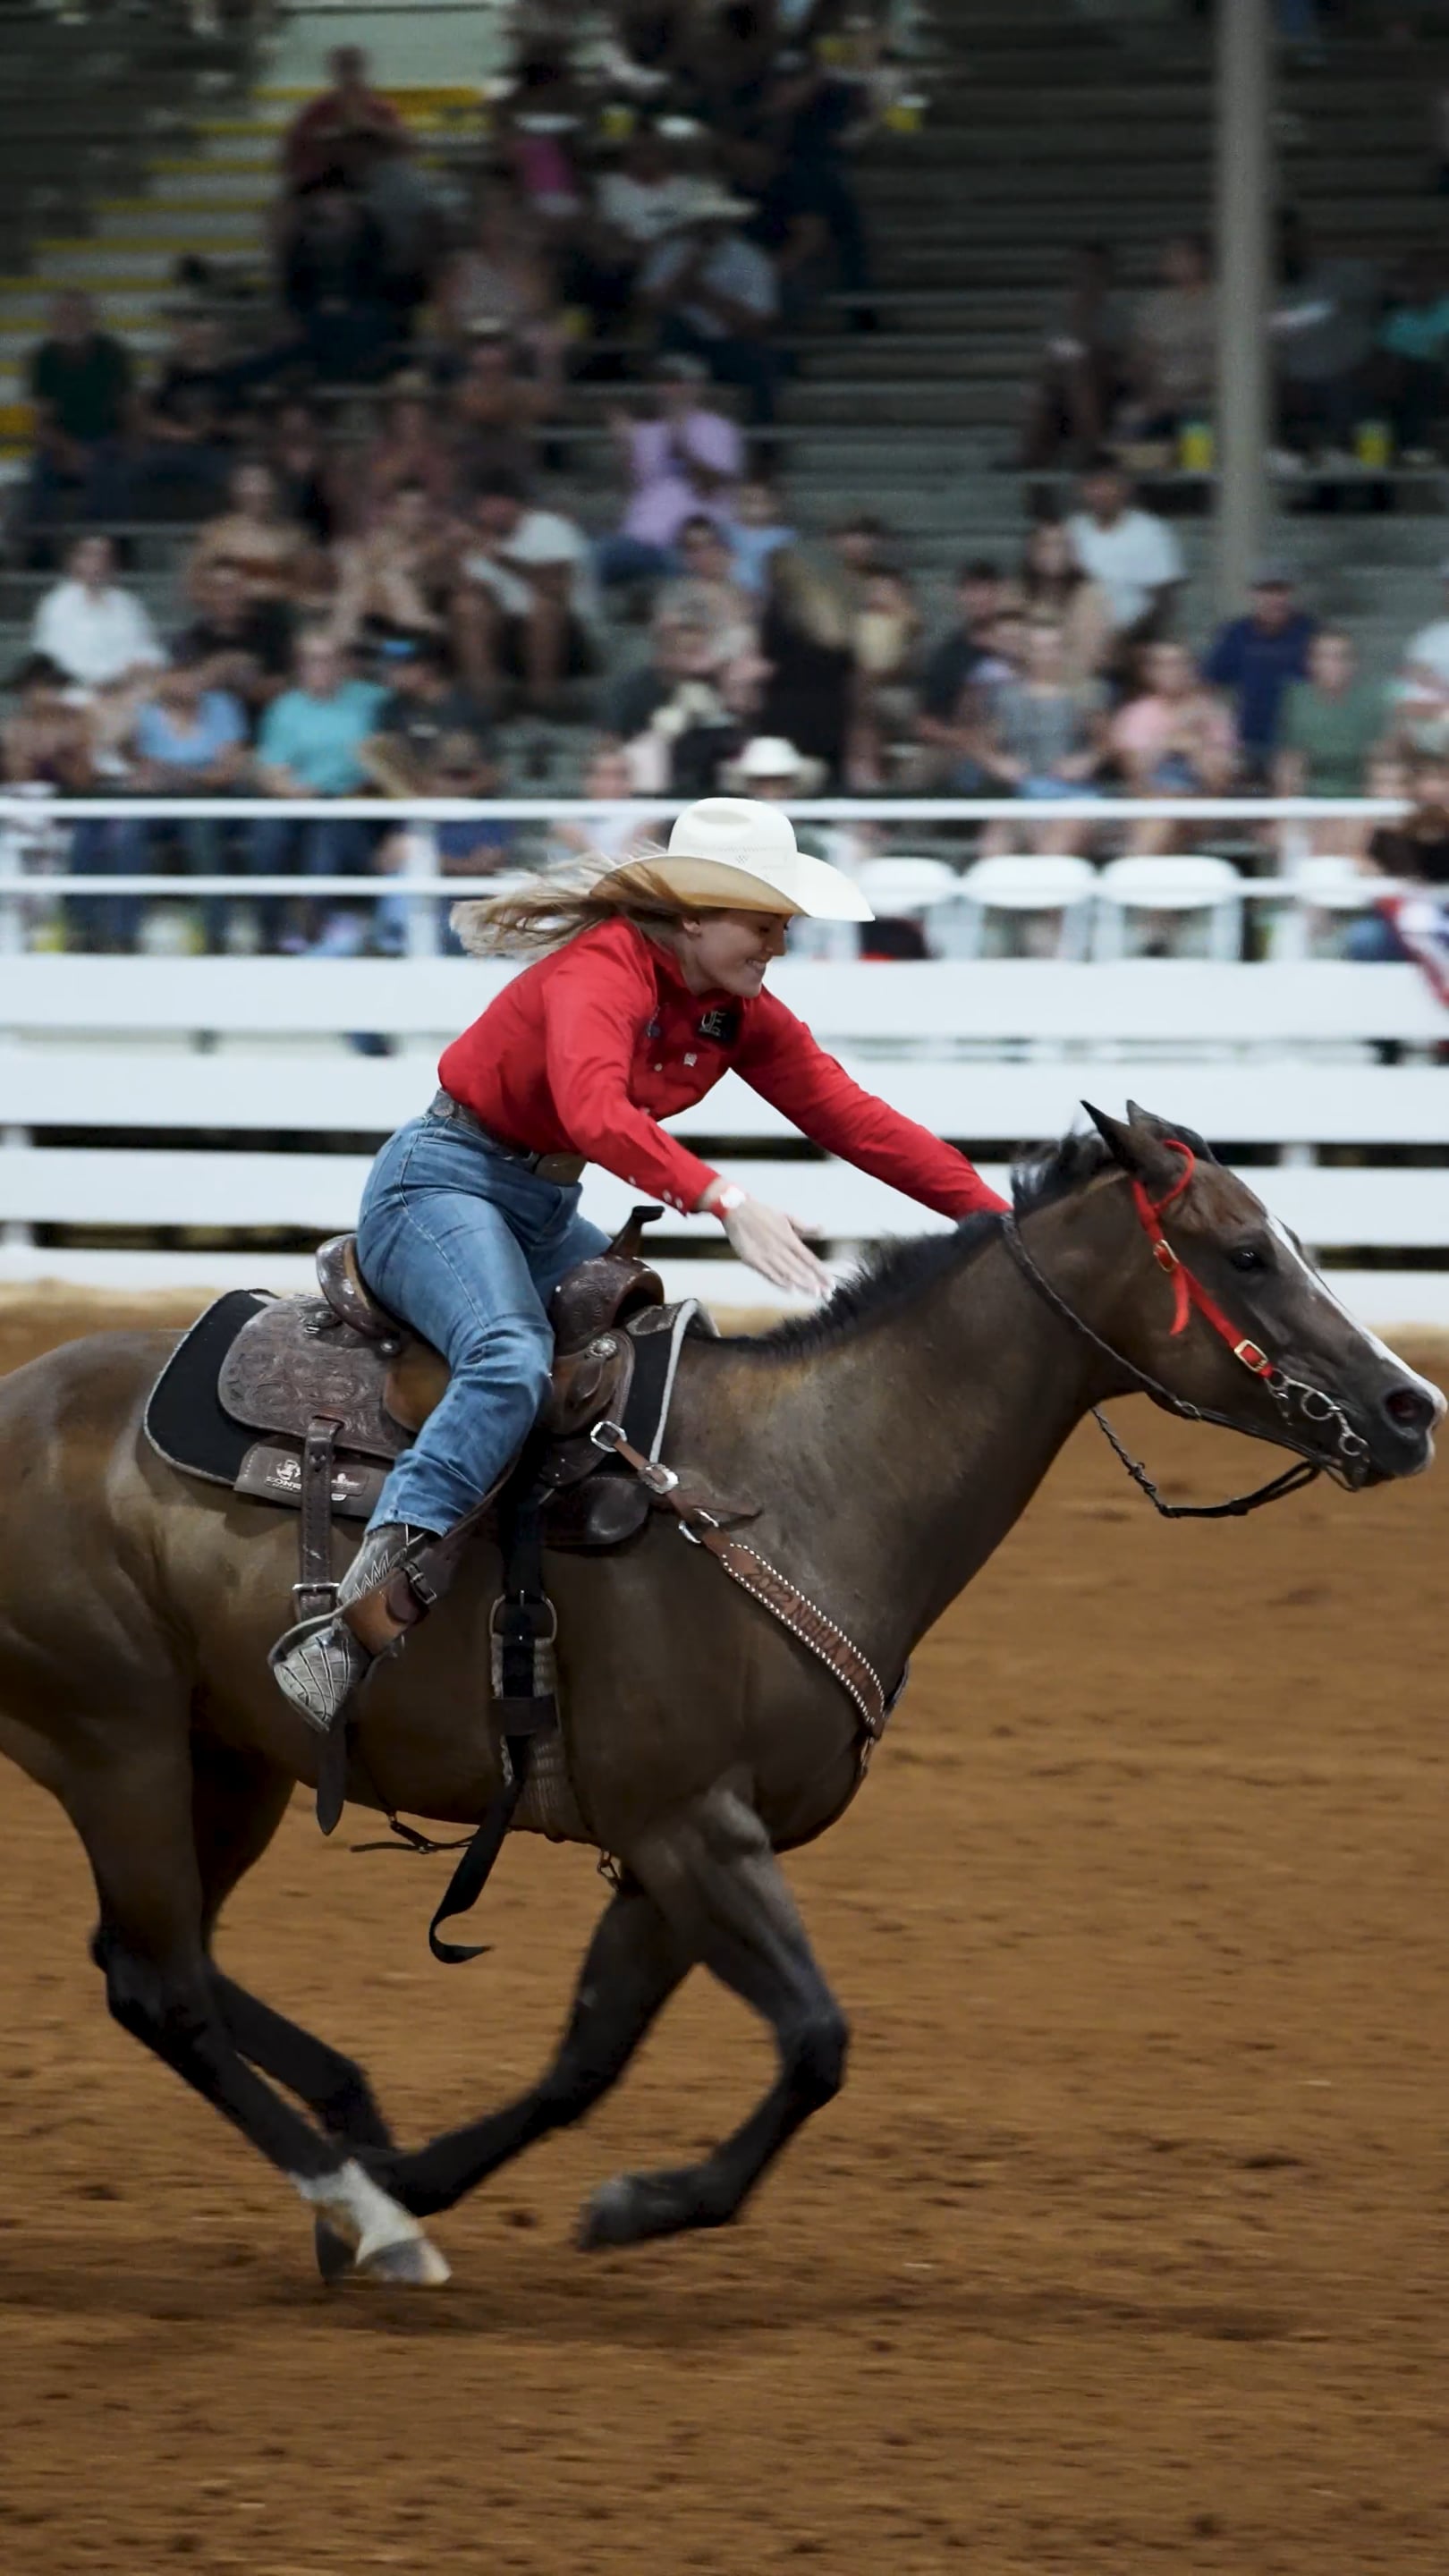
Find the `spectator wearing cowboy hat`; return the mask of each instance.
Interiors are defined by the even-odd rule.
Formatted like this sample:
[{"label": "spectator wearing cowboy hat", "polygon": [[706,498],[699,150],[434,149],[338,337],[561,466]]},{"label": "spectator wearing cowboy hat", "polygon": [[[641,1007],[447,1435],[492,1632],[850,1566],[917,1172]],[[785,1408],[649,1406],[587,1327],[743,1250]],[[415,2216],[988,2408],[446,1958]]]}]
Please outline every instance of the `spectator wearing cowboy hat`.
[{"label": "spectator wearing cowboy hat", "polygon": [[702,181],[685,207],[679,228],[650,255],[640,274],[641,299],[657,318],[662,349],[701,357],[716,382],[735,385],[745,393],[753,426],[769,427],[775,418],[781,361],[769,337],[779,313],[779,290],[774,268],[768,256],[736,227],[754,212],[749,203],[710,181]]},{"label": "spectator wearing cowboy hat", "polygon": [[[763,802],[791,805],[820,796],[827,783],[826,763],[801,752],[785,737],[761,735],[749,739],[736,759],[722,766],[719,783],[724,793]],[[791,924],[788,941],[790,954],[818,962],[848,962],[860,956],[863,936],[856,921],[799,919]],[[824,860],[854,880],[862,858],[870,854],[871,829],[809,823],[796,829],[796,847],[813,857]]]}]

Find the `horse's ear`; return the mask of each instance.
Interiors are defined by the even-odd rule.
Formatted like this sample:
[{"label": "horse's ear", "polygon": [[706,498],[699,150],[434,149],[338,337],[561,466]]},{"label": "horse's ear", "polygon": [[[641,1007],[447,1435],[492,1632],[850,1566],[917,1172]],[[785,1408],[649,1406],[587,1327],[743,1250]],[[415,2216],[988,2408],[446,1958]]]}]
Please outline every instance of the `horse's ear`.
[{"label": "horse's ear", "polygon": [[1084,1100],[1082,1105],[1107,1147],[1114,1161],[1122,1168],[1130,1173],[1137,1169],[1137,1160],[1130,1126]]}]

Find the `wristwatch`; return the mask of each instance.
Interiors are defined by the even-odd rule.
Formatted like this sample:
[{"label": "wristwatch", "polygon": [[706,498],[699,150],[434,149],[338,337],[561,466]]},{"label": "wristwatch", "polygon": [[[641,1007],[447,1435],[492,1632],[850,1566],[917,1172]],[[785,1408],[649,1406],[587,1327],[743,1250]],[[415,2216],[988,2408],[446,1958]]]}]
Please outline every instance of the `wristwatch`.
[{"label": "wristwatch", "polygon": [[745,1201],[748,1193],[737,1184],[725,1184],[713,1198],[709,1212],[724,1218],[734,1213]]}]

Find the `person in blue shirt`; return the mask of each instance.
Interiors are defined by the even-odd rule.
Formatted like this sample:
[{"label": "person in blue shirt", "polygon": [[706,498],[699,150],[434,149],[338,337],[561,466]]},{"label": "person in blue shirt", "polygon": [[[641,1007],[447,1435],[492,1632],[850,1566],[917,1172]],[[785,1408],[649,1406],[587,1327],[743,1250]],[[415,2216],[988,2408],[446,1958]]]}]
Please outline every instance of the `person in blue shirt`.
[{"label": "person in blue shirt", "polygon": [[[243,785],[249,761],[245,710],[231,692],[207,686],[205,656],[182,645],[137,711],[128,741],[126,785],[137,793],[155,797],[225,795]],[[163,822],[152,819],[114,817],[81,826],[77,833],[73,865],[81,873],[142,874],[155,870],[167,841],[176,845],[190,874],[225,873],[225,825],[202,817]],[[84,914],[92,944],[108,950],[133,947],[143,908],[140,897],[95,898]],[[223,946],[226,907],[220,898],[206,898],[201,909],[207,947]]]},{"label": "person in blue shirt", "polygon": [[[257,742],[258,782],[263,793],[279,798],[354,797],[374,792],[360,752],[374,731],[387,691],[348,676],[341,651],[325,629],[304,629],[296,645],[296,685],[274,700],[263,719]],[[280,817],[253,826],[250,865],[255,874],[351,875],[368,873],[375,833],[368,823],[343,819],[296,821]],[[273,901],[263,908],[269,946],[275,939],[281,908]]]},{"label": "person in blue shirt", "polygon": [[1275,750],[1284,695],[1290,683],[1305,678],[1316,621],[1299,605],[1293,578],[1284,566],[1269,563],[1261,566],[1252,579],[1250,613],[1223,625],[1202,664],[1203,678],[1232,697],[1240,745],[1255,779],[1265,777]]}]

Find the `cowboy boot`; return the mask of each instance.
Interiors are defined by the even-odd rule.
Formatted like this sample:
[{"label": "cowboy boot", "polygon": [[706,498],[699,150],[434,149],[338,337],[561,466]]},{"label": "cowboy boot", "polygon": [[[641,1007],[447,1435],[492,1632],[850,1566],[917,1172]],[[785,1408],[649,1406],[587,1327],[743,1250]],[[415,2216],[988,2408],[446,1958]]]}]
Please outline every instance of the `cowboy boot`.
[{"label": "cowboy boot", "polygon": [[396,1645],[423,1614],[427,1604],[411,1589],[407,1577],[407,1563],[435,1542],[435,1534],[417,1525],[387,1523],[369,1531],[338,1587],[334,1610],[299,1623],[285,1632],[269,1652],[268,1662],[281,1691],[317,1731],[328,1733],[376,1659]]}]

